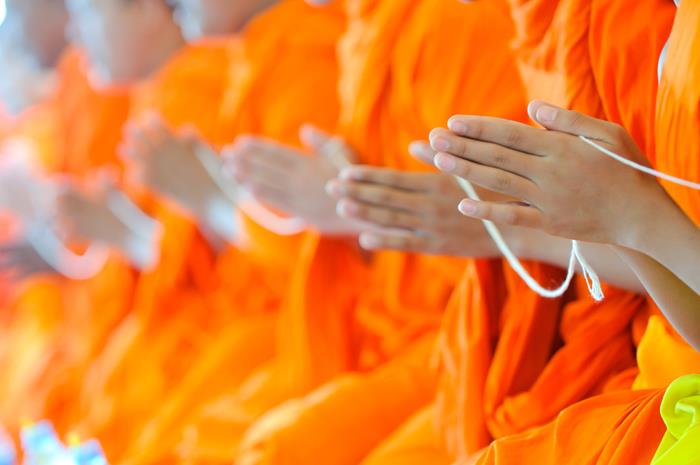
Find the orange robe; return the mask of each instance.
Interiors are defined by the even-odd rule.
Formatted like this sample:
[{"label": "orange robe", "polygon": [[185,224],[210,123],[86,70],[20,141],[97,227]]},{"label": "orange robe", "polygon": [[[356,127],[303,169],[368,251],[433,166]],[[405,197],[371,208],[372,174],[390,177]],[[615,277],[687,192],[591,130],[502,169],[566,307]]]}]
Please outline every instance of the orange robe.
[{"label": "orange robe", "polygon": [[[97,275],[88,281],[76,282],[58,277],[43,277],[33,278],[24,283],[7,310],[12,320],[8,336],[11,352],[4,354],[2,381],[3,419],[9,425],[15,426],[23,418],[51,418],[64,433],[76,422],[75,393],[91,359],[101,350],[113,328],[117,325],[129,307],[133,278],[131,270],[119,259],[114,259]],[[25,134],[39,146],[39,161],[47,171],[73,175],[79,179],[96,168],[117,162],[116,146],[121,137],[121,129],[129,110],[129,95],[122,93],[97,92],[90,86],[82,56],[73,49],[65,54],[58,67],[59,82],[55,95],[43,104],[45,119],[29,119],[30,131]]]},{"label": "orange robe", "polygon": [[[284,359],[292,392],[302,393],[321,384],[320,388],[271,412],[251,428],[242,446],[237,464],[298,463],[342,464],[359,463],[367,453],[411,415],[430,402],[435,391],[435,375],[429,366],[435,340],[449,299],[468,260],[391,252],[375,253],[358,283],[345,279],[343,293],[358,284],[356,299],[341,307],[328,291],[338,277],[328,272],[334,268],[333,240],[310,236],[314,248],[306,249],[309,269],[301,270],[308,275],[294,285],[290,301],[283,317],[304,339],[282,341]],[[508,43],[512,30],[504,3],[479,1],[468,5],[437,0],[412,1],[350,1],[348,33],[340,45],[342,73],[340,87],[343,106],[341,133],[358,152],[362,163],[412,171],[432,169],[409,157],[406,149],[411,141],[425,139],[432,127],[444,125],[450,115],[459,112],[474,112],[515,119],[524,119],[525,102]],[[501,264],[484,261],[481,265],[497,274]],[[496,282],[492,292],[495,301],[503,294]],[[459,41],[454,40],[456,30],[465,31]]]},{"label": "orange robe", "polygon": [[[607,287],[605,303],[595,305],[580,280],[567,297],[561,310],[555,302],[539,298],[504,264],[508,297],[503,305],[488,296],[499,281],[492,272],[477,263],[469,265],[448,312],[443,374],[438,392],[436,410],[446,445],[440,448],[438,435],[427,424],[431,415],[422,412],[423,425],[416,420],[398,432],[367,460],[366,464],[417,463],[409,451],[421,451],[422,457],[434,455],[432,461],[443,461],[447,451],[459,460],[465,460],[489,444],[492,439],[523,431],[549,421],[564,407],[602,390],[629,387],[635,373],[626,370],[634,365],[630,328],[633,318],[647,307],[641,297]],[[629,27],[619,27],[631,5],[584,1],[514,1],[512,5],[517,33],[515,42],[519,55],[519,67],[530,98],[541,98],[566,107],[615,120],[629,127],[643,148],[653,148],[653,120],[650,116],[656,89],[656,60],[669,30],[673,12],[672,6],[661,2],[635,3],[634,12],[641,18],[653,16],[659,20],[652,27],[641,21],[631,22]],[[532,263],[530,267],[540,283],[558,283],[562,277]],[[606,67],[616,66],[615,72],[608,73]],[[635,27],[644,29],[643,40]]]},{"label": "orange robe", "polygon": [[[613,393],[588,399],[563,411],[553,423],[527,433],[497,441],[490,447],[480,464],[568,464],[595,463],[615,465],[647,464],[651,462],[665,429],[659,411],[665,385],[675,377],[700,371],[700,355],[693,351],[658,317],[652,317],[640,344],[638,355],[640,374],[637,387],[654,389]],[[664,172],[697,182],[700,178],[698,162],[700,158],[700,73],[700,35],[696,27],[700,20],[700,5],[696,2],[682,1],[675,20],[657,101],[655,167]],[[666,188],[671,196],[696,223],[700,224],[700,195],[696,192],[669,183]],[[671,369],[662,366],[671,360]]]},{"label": "orange robe", "polygon": [[[85,430],[98,432],[113,460],[148,463],[176,453],[175,446],[182,435],[182,421],[207,397],[234,389],[251,370],[271,356],[274,350],[274,312],[279,306],[288,282],[288,270],[295,261],[300,238],[279,238],[247,221],[245,244],[216,256],[189,220],[148,199],[145,203],[165,226],[165,236],[161,243],[161,262],[156,270],[140,276],[134,311],[114,339],[114,344],[95,365],[94,381],[86,384],[85,401],[94,403],[96,394],[105,406],[84,424]],[[193,125],[208,142],[217,147],[233,141],[238,134],[249,133],[273,138],[297,146],[299,126],[307,121],[331,131],[337,120],[335,41],[344,26],[336,9],[313,9],[300,0],[287,0],[254,20],[240,38],[224,42],[192,45],[176,56],[138,93],[134,118],[149,110],[158,111],[174,130],[185,124]],[[124,380],[136,377],[140,385],[130,387]],[[143,411],[146,406],[162,403],[162,409]],[[290,75],[296,77],[283,86]]]}]

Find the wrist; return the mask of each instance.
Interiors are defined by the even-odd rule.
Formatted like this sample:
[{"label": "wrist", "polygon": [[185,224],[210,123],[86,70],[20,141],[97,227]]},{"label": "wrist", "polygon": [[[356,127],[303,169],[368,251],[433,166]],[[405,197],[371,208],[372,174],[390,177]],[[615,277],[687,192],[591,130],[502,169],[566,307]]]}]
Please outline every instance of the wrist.
[{"label": "wrist", "polygon": [[571,251],[571,241],[560,237],[552,236],[539,230],[521,227],[509,228],[503,232],[506,241],[515,255],[522,259],[532,260],[557,266],[567,266]]},{"label": "wrist", "polygon": [[659,244],[669,243],[669,236],[686,227],[689,220],[685,215],[659,185],[654,185],[647,191],[648,195],[642,196],[628,209],[628,214],[622,217],[623,221],[619,222],[617,234],[614,235],[613,245],[620,246],[650,255],[658,248]]}]

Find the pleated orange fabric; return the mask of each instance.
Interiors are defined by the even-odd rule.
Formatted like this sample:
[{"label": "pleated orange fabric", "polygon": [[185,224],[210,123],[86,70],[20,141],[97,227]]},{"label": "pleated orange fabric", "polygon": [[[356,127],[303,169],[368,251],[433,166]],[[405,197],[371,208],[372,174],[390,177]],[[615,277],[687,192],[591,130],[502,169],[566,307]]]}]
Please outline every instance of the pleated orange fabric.
[{"label": "pleated orange fabric", "polygon": [[[496,441],[491,447],[480,463],[485,464],[531,463],[535,464],[576,464],[580,463],[626,465],[650,463],[665,431],[659,409],[665,389],[657,386],[676,376],[700,372],[698,356],[669,329],[661,318],[653,316],[641,341],[638,355],[640,375],[637,381],[638,386],[657,387],[653,390],[623,391],[591,398],[564,410],[553,423],[527,433]],[[674,175],[695,181],[699,179],[700,142],[698,138],[700,121],[700,95],[698,91],[700,36],[696,27],[700,19],[700,6],[695,2],[681,2],[674,24],[656,108],[656,168]],[[667,189],[674,199],[695,222],[699,222],[697,193],[668,184]],[[670,363],[671,369],[661,368],[661,359]]]},{"label": "pleated orange fabric", "polygon": [[[530,97],[548,100],[559,105],[618,122],[628,128],[643,148],[653,155],[653,105],[656,93],[656,60],[668,34],[673,16],[673,6],[664,1],[635,2],[634,14],[642,18],[654,17],[656,21],[651,25],[626,21],[631,6],[615,2],[614,1],[511,2],[519,33],[520,68]],[[631,324],[635,316],[647,310],[644,298],[607,287],[605,302],[594,304],[579,280],[575,299],[564,307],[559,326],[562,341],[542,371],[528,381],[518,376],[520,386],[503,389],[504,378],[513,367],[510,352],[514,342],[503,329],[484,384],[486,437],[467,436],[468,454],[488,445],[488,439],[512,434],[542,424],[552,418],[564,407],[604,389],[609,382],[617,386],[614,378],[625,374],[627,369],[634,366]],[[548,27],[543,27],[542,21],[548,21]]]},{"label": "pleated orange fabric", "polygon": [[[682,1],[677,12],[664,65],[662,79],[659,91],[656,116],[656,169],[697,182],[700,177],[700,94],[698,83],[700,76],[700,64],[698,52],[700,48],[700,36],[697,26],[700,16],[700,6],[695,2]],[[641,388],[663,388],[676,378],[690,373],[700,373],[700,355],[684,343],[666,320],[659,316],[652,318],[638,349],[638,359],[640,374],[636,384]],[[700,224],[700,193],[665,182],[664,187],[683,210],[696,224]]]},{"label": "pleated orange fabric", "polygon": [[[94,372],[105,406],[89,426],[98,430],[112,456],[129,463],[149,463],[170,460],[180,453],[176,447],[183,437],[188,418],[216,394],[234,391],[248,373],[274,353],[274,317],[288,286],[290,269],[294,266],[301,237],[278,237],[247,220],[244,224],[246,241],[216,257],[190,221],[157,205],[153,211],[165,226],[165,237],[161,244],[162,261],[157,270],[140,276],[134,314],[114,339],[113,351],[107,351]],[[240,38],[188,47],[176,57],[138,93],[144,95],[137,104],[143,111],[156,110],[174,129],[185,123],[195,126],[206,141],[217,147],[233,141],[238,134],[256,134],[297,146],[299,126],[308,122],[331,132],[337,123],[337,70],[335,44],[344,24],[339,9],[333,7],[314,9],[300,0],[285,0],[250,22]],[[138,389],[131,389],[123,380],[134,377],[135,372],[141,373]],[[160,402],[163,407],[144,416],[143,407]],[[224,445],[228,448],[235,438],[229,438]]]},{"label": "pleated orange fabric", "polygon": [[[132,311],[115,332],[108,346],[94,362],[83,386],[83,408],[85,415],[80,431],[101,438],[106,451],[113,460],[121,460],[132,442],[141,436],[143,425],[151,419],[153,412],[144,412],[144,405],[154,405],[166,396],[169,388],[184,376],[201,350],[219,331],[219,326],[232,323],[233,318],[223,319],[224,313],[215,314],[207,299],[208,293],[214,291],[218,284],[215,252],[211,249],[193,221],[161,202],[155,197],[131,186],[127,186],[142,208],[161,223],[163,234],[160,243],[160,258],[156,268],[140,273],[133,296]],[[133,104],[130,118],[137,121],[150,112],[158,113],[174,131],[187,124],[195,128],[206,141],[213,140],[217,130],[219,109],[227,88],[227,75],[229,67],[229,49],[236,46],[235,40],[230,44],[226,41],[188,46],[173,56],[155,76],[133,90]],[[139,379],[138,388],[129,385],[128,379]],[[245,276],[246,264],[241,263],[241,277]],[[263,351],[261,362],[267,357]]]},{"label": "pleated orange fabric", "polygon": [[[329,289],[337,288],[336,276],[314,271],[331,269],[334,262],[330,238],[312,238],[314,247],[305,250],[311,271],[294,283],[289,305],[283,310],[295,330],[281,347],[296,347],[285,351],[292,390],[301,393],[322,384],[312,394],[281,407],[251,429],[238,457],[239,464],[294,463],[356,464],[411,415],[430,402],[434,394],[435,376],[429,365],[443,313],[468,260],[388,252],[374,253],[352,299],[345,299],[354,282],[343,281],[342,298],[329,298]],[[358,152],[362,163],[414,171],[431,169],[407,155],[409,142],[425,138],[432,127],[444,125],[450,115],[459,112],[476,112],[523,120],[525,103],[508,43],[512,31],[504,4],[496,2],[476,2],[465,6],[458,3],[425,0],[388,2],[374,1],[347,2],[350,25],[340,47],[342,71],[340,86],[342,104],[341,133]],[[500,264],[483,263],[484,269],[500,276]],[[496,298],[503,293],[497,282],[491,290]],[[454,38],[455,30],[466,31],[459,41]],[[500,92],[501,85],[510,89],[508,93]],[[359,431],[363,434],[347,435],[347,431]],[[325,440],[314,440],[321,431]],[[469,44],[484,44],[478,50]]]},{"label": "pleated orange fabric", "polygon": [[[634,377],[630,370],[634,365],[631,323],[645,308],[645,299],[607,287],[605,303],[595,304],[580,281],[562,302],[539,298],[504,264],[505,279],[482,267],[470,265],[448,309],[441,346],[443,353],[443,371],[436,405],[442,433],[446,441],[445,450],[435,449],[435,439],[428,436],[417,437],[402,430],[367,460],[367,464],[413,463],[406,451],[417,448],[437,461],[443,461],[447,451],[459,461],[466,461],[496,438],[516,433],[546,423],[564,407],[603,390],[629,387]],[[642,40],[639,28],[619,28],[613,18],[621,18],[629,8],[609,2],[562,2],[510,1],[516,28],[515,48],[518,52],[518,65],[529,97],[544,99],[563,106],[602,116],[607,112],[613,119],[630,126],[644,147],[653,148],[653,120],[649,117],[656,92],[655,62],[670,27],[672,8],[653,10],[663,2],[635,7],[635,13],[647,18],[652,10],[659,21]],[[547,267],[532,263],[527,266],[539,282],[552,286],[562,280],[562,274]],[[496,285],[506,286],[506,300],[486,297]],[[620,85],[626,80],[634,81],[634,86]],[[608,75],[606,67],[619,67]]]},{"label": "pleated orange fabric", "polygon": [[[133,286],[133,273],[120,259],[112,259],[98,275],[85,282],[75,282],[57,277],[34,278],[24,282],[7,310],[12,319],[9,336],[11,350],[2,366],[11,371],[2,375],[7,424],[16,426],[22,418],[52,418],[60,430],[64,432],[77,422],[78,411],[73,400],[92,358],[102,349],[109,335],[128,310]],[[40,147],[38,160],[48,172],[70,174],[79,180],[96,168],[117,163],[116,146],[129,111],[129,94],[98,92],[90,85],[83,56],[75,50],[68,50],[58,66],[58,87],[56,93],[43,105],[46,117],[29,124],[33,129],[20,137],[27,137]],[[30,348],[25,341],[33,341]],[[96,307],[102,311],[93,312]]]}]

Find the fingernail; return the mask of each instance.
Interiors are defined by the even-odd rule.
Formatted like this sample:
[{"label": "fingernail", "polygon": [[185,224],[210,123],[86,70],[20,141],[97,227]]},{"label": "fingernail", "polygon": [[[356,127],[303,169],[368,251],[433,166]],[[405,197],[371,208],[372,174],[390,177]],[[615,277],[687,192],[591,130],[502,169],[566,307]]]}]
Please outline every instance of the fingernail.
[{"label": "fingernail", "polygon": [[378,237],[372,234],[364,233],[360,235],[359,242],[361,247],[367,249],[373,249],[378,247],[380,242]]},{"label": "fingernail", "polygon": [[340,201],[337,206],[337,213],[341,216],[351,216],[357,213],[358,210],[356,205],[354,203],[346,201]]},{"label": "fingernail", "polygon": [[434,163],[437,168],[444,172],[452,172],[456,167],[456,162],[452,156],[442,153],[438,153],[434,158]]},{"label": "fingernail", "polygon": [[354,178],[355,174],[353,169],[351,168],[345,168],[338,175],[339,179],[344,180],[351,180]]},{"label": "fingernail", "polygon": [[542,105],[537,109],[536,116],[538,121],[544,123],[551,123],[555,120],[557,113],[557,109],[547,105]]},{"label": "fingernail", "polygon": [[477,210],[476,202],[475,204],[472,200],[463,199],[458,206],[459,211],[463,214],[465,215],[469,215],[470,216],[476,214]]},{"label": "fingernail", "polygon": [[236,141],[235,145],[239,148],[244,149],[250,148],[252,146],[253,142],[253,138],[249,136],[239,136]]},{"label": "fingernail", "polygon": [[332,180],[327,183],[325,187],[326,192],[330,195],[335,196],[339,196],[344,195],[344,189],[342,185],[342,184],[335,180]]},{"label": "fingernail", "polygon": [[466,124],[458,120],[450,120],[448,123],[448,127],[449,129],[457,134],[461,135],[465,135],[467,132],[468,128]]},{"label": "fingernail", "polygon": [[425,154],[426,150],[425,143],[417,141],[413,141],[415,142],[410,143],[408,149],[410,154],[414,155],[415,156],[420,156]]},{"label": "fingernail", "polygon": [[448,151],[450,148],[450,144],[448,140],[444,138],[440,137],[438,137],[432,141],[432,147],[437,151]]}]

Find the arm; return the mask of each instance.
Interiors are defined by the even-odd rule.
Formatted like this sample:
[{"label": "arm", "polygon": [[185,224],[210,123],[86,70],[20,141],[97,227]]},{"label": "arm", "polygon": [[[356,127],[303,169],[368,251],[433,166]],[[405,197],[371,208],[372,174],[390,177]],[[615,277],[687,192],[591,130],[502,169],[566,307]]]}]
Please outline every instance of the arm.
[{"label": "arm", "polygon": [[[553,236],[534,230],[522,228],[509,228],[504,230],[507,241],[509,237],[515,254],[522,258],[546,263],[564,268],[568,267],[571,250],[571,241],[563,238]],[[581,250],[589,263],[598,274],[601,279],[607,283],[632,292],[641,293],[646,292],[643,284],[627,263],[620,257],[610,252],[610,247],[606,245],[590,243],[580,243]]]},{"label": "arm", "polygon": [[436,155],[435,162],[438,168],[461,176],[483,186],[526,201],[524,205],[462,200],[459,211],[468,216],[513,225],[528,226],[557,236],[612,245],[623,251],[622,257],[632,268],[647,291],[656,301],[669,319],[691,344],[700,347],[700,312],[697,305],[700,291],[700,231],[654,179],[593,150],[578,136],[584,136],[613,152],[643,163],[644,157],[632,139],[622,127],[535,101],[530,109],[532,116],[549,131],[544,131],[507,121],[475,117],[453,117],[451,127],[461,138],[442,130],[433,131],[433,145],[447,153]]},{"label": "arm", "polygon": [[[338,210],[341,215],[366,225],[360,237],[361,246],[370,250],[389,249],[430,254],[478,258],[499,256],[499,251],[481,223],[465,217],[455,208],[464,193],[451,176],[434,173],[416,173],[384,168],[356,166],[342,171],[340,178],[328,184],[329,193],[339,200]],[[517,256],[567,268],[571,253],[571,242],[534,229],[499,225],[507,243]],[[593,244],[581,244],[586,257],[602,278],[608,283],[635,292],[644,292],[643,287],[630,268],[605,245]],[[410,153],[420,161],[431,164],[435,154],[426,143],[416,142],[410,146]],[[494,198],[494,194],[483,192],[484,198]]]},{"label": "arm", "polygon": [[[616,246],[615,249],[620,257],[632,268],[651,296],[675,328],[695,349],[700,351],[700,295],[687,285],[673,273],[653,259],[648,256],[633,250],[622,247]],[[700,257],[696,256],[694,262],[696,267],[700,261]],[[700,251],[697,247],[695,251]]]},{"label": "arm", "polygon": [[[647,216],[644,222],[639,222],[636,228],[630,228],[630,232],[621,238],[620,245],[647,255],[663,265],[668,272],[672,272],[690,288],[700,295],[700,230],[669,198],[667,202],[654,208],[655,214]],[[700,326],[700,318],[696,325]]]}]

